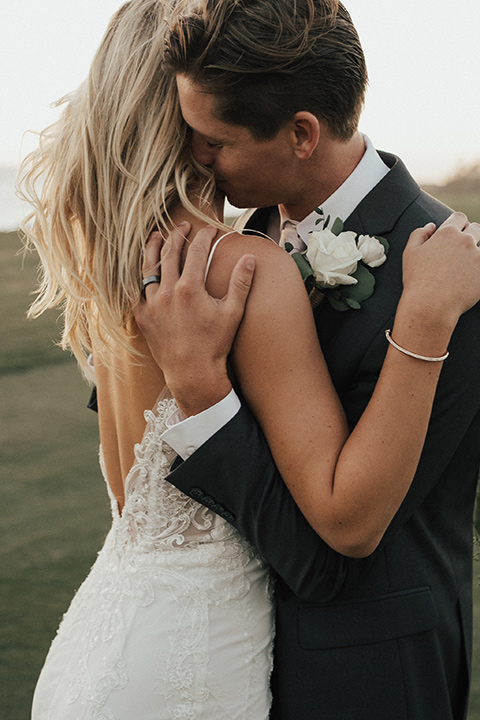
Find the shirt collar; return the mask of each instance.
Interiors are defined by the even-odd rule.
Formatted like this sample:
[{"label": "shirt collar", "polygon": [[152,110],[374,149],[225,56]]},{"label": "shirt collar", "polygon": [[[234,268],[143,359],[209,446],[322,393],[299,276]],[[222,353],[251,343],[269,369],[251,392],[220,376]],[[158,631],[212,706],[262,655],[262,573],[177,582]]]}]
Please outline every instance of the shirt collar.
[{"label": "shirt collar", "polygon": [[[371,190],[386,176],[390,169],[383,161],[376,151],[370,139],[364,134],[365,146],[365,152],[361,160],[354,170],[345,181],[321,206],[325,218],[331,217],[330,226],[337,217],[345,221]],[[309,233],[318,228],[315,224],[319,217],[318,213],[313,211],[297,225],[297,232],[304,242],[308,245]]]}]

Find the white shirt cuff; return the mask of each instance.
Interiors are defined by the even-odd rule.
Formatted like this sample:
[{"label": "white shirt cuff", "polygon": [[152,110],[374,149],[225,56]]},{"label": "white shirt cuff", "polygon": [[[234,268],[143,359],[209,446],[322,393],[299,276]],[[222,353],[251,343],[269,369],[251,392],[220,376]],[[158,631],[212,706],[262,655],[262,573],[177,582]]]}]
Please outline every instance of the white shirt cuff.
[{"label": "white shirt cuff", "polygon": [[241,403],[233,388],[228,395],[216,404],[198,414],[186,418],[181,410],[177,410],[167,421],[167,429],[161,435],[162,439],[169,444],[182,459],[186,459],[233,418],[241,408]]}]

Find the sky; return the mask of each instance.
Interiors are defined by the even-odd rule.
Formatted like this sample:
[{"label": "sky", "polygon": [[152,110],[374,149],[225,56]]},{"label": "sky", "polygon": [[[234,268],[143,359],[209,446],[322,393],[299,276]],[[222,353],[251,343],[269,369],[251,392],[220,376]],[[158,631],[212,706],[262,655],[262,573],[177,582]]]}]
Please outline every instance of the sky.
[{"label": "sky", "polygon": [[[476,0],[456,0],[455,4],[446,0],[345,0],[362,39],[370,75],[370,85],[360,129],[369,135],[376,147],[399,154],[419,182],[443,182],[461,167],[467,167],[480,159],[480,3]],[[51,108],[51,103],[79,85],[87,74],[89,65],[110,17],[123,4],[117,0],[21,0],[1,3],[0,16],[2,39],[0,46],[0,165],[18,165],[20,158],[32,147],[33,139],[22,137],[27,129],[40,130],[55,119],[58,111]]]}]

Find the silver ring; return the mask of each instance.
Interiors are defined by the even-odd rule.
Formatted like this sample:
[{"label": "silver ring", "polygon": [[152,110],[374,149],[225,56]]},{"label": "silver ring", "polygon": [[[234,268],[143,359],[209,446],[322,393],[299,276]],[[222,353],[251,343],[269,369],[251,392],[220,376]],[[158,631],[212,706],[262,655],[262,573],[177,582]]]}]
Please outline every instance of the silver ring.
[{"label": "silver ring", "polygon": [[152,283],[157,283],[158,285],[161,281],[161,276],[157,275],[152,275],[147,277],[142,280],[142,289],[145,289],[146,286]]}]

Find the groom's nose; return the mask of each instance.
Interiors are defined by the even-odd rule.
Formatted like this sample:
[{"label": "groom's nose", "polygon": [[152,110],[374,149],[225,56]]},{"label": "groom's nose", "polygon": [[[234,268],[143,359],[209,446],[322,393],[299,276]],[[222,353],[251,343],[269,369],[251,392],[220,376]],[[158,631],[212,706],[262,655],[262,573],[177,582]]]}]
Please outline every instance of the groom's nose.
[{"label": "groom's nose", "polygon": [[191,147],[193,156],[198,163],[205,166],[209,166],[213,164],[215,157],[215,149],[210,146],[205,138],[194,132],[193,131],[191,139]]}]

